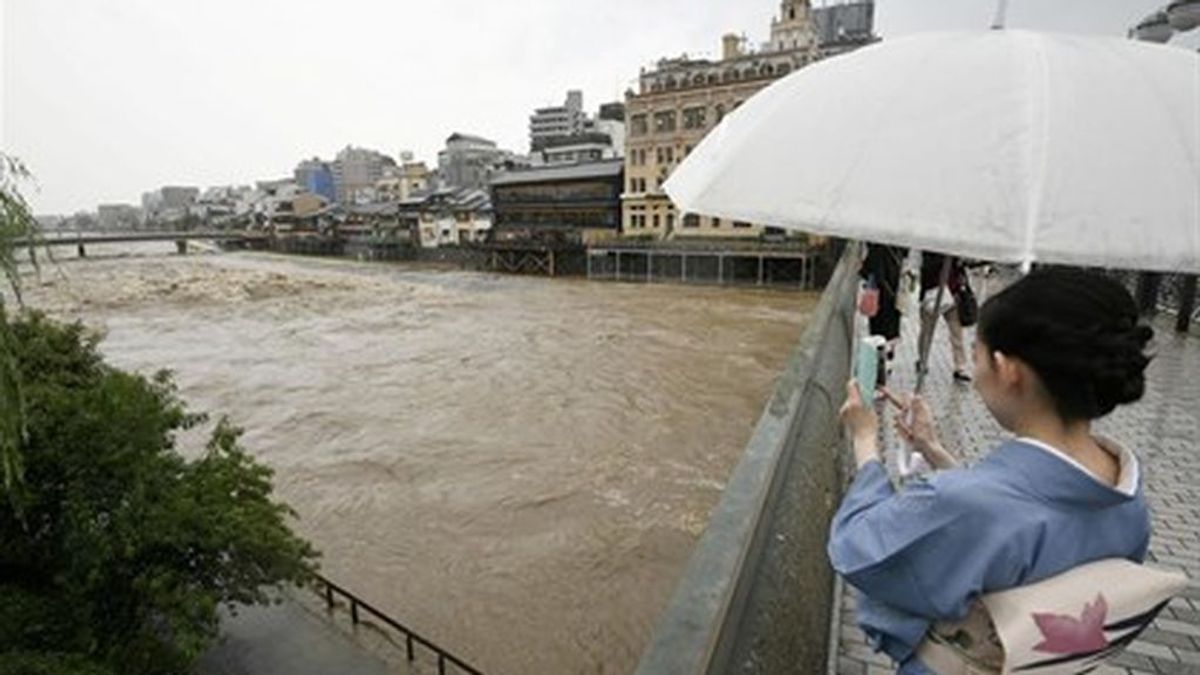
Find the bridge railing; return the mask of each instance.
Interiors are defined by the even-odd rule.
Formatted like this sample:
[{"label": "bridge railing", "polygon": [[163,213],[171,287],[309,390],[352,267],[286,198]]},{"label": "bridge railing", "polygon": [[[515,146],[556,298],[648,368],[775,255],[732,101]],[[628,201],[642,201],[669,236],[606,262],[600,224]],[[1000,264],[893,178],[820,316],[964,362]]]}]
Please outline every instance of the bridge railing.
[{"label": "bridge railing", "polygon": [[460,672],[470,675],[483,675],[480,671],[450,653],[427,638],[421,635],[320,574],[314,576],[314,589],[325,599],[328,609],[332,610],[337,606],[336,597],[343,598],[348,604],[352,623],[356,626],[361,622],[363,613],[371,616],[399,634],[404,639],[407,659],[411,664],[416,658],[416,647],[420,646],[433,654],[436,659],[438,675],[446,675],[448,664],[453,665]]},{"label": "bridge railing", "polygon": [[829,648],[829,623],[834,600],[834,576],[824,552],[828,526],[840,495],[840,434],[837,414],[850,373],[856,305],[858,246],[847,246],[715,510],[638,666],[637,675],[693,675],[713,673],[817,673],[826,671]]}]

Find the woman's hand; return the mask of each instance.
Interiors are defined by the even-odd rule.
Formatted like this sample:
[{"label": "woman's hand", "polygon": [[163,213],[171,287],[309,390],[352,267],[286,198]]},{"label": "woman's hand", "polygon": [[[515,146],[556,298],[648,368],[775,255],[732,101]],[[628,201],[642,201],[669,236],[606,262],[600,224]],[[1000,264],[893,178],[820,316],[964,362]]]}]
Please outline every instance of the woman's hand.
[{"label": "woman's hand", "polygon": [[863,402],[855,379],[851,379],[847,385],[847,393],[846,400],[838,414],[851,441],[855,454],[857,466],[861,468],[867,462],[879,458],[877,439],[879,424],[878,417],[873,408]]},{"label": "woman's hand", "polygon": [[942,445],[931,410],[923,398],[909,396],[904,402],[894,420],[895,427],[899,435],[916,450],[921,453],[934,468],[941,469],[951,468],[958,465],[958,461]]}]

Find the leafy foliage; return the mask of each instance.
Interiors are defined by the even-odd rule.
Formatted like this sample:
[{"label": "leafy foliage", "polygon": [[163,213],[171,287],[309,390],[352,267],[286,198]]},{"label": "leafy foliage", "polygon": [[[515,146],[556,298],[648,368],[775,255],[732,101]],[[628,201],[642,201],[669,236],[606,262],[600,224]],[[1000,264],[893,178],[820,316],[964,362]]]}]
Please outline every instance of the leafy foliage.
[{"label": "leafy foliage", "polygon": [[[317,557],[313,548],[290,531],[287,520],[295,513],[272,499],[271,470],[255,462],[239,445],[240,430],[220,421],[202,457],[189,462],[176,451],[176,433],[204,419],[187,411],[166,371],[148,378],[107,366],[97,349],[98,337],[79,324],[62,325],[32,311],[10,321],[11,345],[23,384],[27,416],[23,487],[0,507],[0,672],[154,673],[182,673],[216,638],[220,604],[268,602],[270,588],[308,580]],[[25,671],[12,665],[25,662],[35,664]]]},{"label": "leafy foliage", "polygon": [[[18,188],[18,182],[29,179],[29,172],[21,162],[0,152],[0,268],[17,303],[21,303],[21,288],[16,253],[22,240],[26,242],[32,262],[36,265],[37,260],[31,243],[37,238],[38,230],[37,224]],[[6,493],[11,493],[21,480],[21,447],[25,433],[25,415],[23,394],[11,343],[3,292],[0,290],[0,479]]]}]

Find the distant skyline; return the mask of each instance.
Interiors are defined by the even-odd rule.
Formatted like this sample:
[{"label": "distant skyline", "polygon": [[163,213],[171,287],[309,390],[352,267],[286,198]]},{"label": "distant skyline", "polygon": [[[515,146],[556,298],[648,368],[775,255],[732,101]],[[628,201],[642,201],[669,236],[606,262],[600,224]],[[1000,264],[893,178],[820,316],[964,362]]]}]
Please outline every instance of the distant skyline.
[{"label": "distant skyline", "polygon": [[[67,214],[103,203],[140,203],[140,193],[165,185],[220,186],[289,175],[298,161],[315,155],[330,160],[347,143],[397,155],[405,149],[433,165],[446,137],[455,131],[483,135],[516,152],[528,151],[528,117],[535,107],[560,104],[568,89],[582,89],[589,113],[635,86],[639,68],[671,55],[716,56],[722,33],[744,33],[755,46],[766,39],[777,0],[714,2],[702,11],[688,0],[504,0],[440,0],[436,3],[291,0],[0,0],[0,148],[23,159],[38,179],[26,194],[37,213]],[[1119,36],[1167,0],[1010,0],[1009,27]],[[921,31],[987,28],[997,0],[876,0],[876,30],[884,39]],[[1193,49],[1200,45],[1200,30],[1172,41]]]}]

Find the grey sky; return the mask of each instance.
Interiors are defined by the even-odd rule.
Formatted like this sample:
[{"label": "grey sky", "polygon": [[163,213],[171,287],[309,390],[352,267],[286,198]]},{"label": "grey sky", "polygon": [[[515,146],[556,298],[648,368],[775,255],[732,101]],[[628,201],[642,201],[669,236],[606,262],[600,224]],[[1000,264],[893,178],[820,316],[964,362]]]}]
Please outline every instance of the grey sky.
[{"label": "grey sky", "polygon": [[[485,135],[518,152],[527,150],[527,117],[535,106],[560,103],[567,88],[582,88],[589,111],[620,96],[636,79],[638,68],[664,56],[714,54],[722,32],[745,32],[753,44],[765,40],[777,0],[730,0],[701,4],[691,0],[340,0],[0,0],[2,48],[0,103],[0,147],[26,160],[40,185],[28,195],[38,213],[67,213],[106,202],[138,202],[141,192],[167,184],[216,185],[288,175],[298,160],[315,155],[330,159],[347,143],[375,148],[393,155],[406,148],[432,164],[445,137],[456,130]],[[1167,0],[1010,0],[1009,26],[1049,30],[1123,35],[1128,27]],[[877,0],[877,32],[886,37],[926,30],[984,28],[991,22],[996,0]],[[1195,31],[1175,42],[1195,47],[1200,41]]]}]

